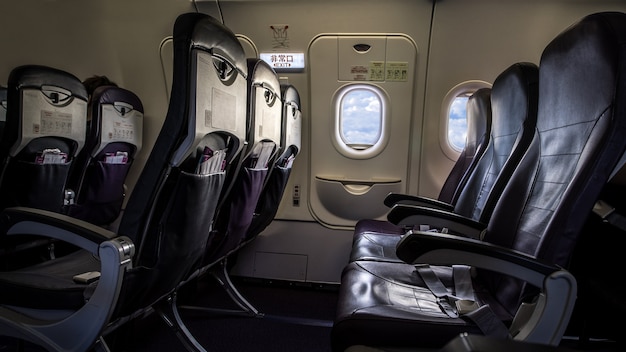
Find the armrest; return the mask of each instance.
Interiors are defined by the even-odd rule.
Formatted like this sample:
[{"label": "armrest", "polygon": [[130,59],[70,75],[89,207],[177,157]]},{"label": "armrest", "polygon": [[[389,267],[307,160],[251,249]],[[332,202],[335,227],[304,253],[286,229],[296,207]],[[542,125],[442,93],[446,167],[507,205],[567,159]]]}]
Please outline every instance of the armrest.
[{"label": "armrest", "polygon": [[387,216],[388,221],[402,227],[413,227],[419,225],[428,225],[434,228],[447,228],[448,232],[461,235],[472,238],[480,238],[481,233],[486,229],[487,225],[474,220],[449,211],[405,204],[396,204],[390,211]]},{"label": "armrest", "polygon": [[124,275],[131,267],[135,249],[133,242],[128,238],[83,221],[57,213],[29,208],[16,207],[7,209],[1,213],[0,222],[5,233],[9,235],[37,235],[50,237],[72,243],[90,252],[99,259],[101,275],[93,292],[84,305],[74,312],[65,311],[61,313],[51,314],[49,309],[38,310],[33,308],[7,307],[0,304],[0,329],[4,334],[35,343],[52,351],[68,350],[77,351],[89,351],[100,337],[114,310],[121,290]]},{"label": "armrest", "polygon": [[6,208],[0,215],[0,223],[2,234],[7,235],[38,235],[56,239],[71,243],[92,253],[97,254],[98,248],[101,243],[117,237],[117,234],[95,225],[72,217],[57,213],[38,209],[23,207]]},{"label": "armrest", "polygon": [[[517,277],[517,273],[506,270],[512,266],[525,268],[533,272],[537,277],[527,276],[522,276],[518,278],[540,287],[544,276],[561,269],[555,265],[544,263],[533,257],[524,253],[479,240],[456,235],[430,232],[411,231],[404,236],[397,245],[396,253],[400,259],[410,264],[421,263],[440,265],[465,264],[492,270]],[[503,267],[491,267],[493,262],[502,262]],[[537,281],[538,276],[542,278]]]},{"label": "armrest", "polygon": [[400,203],[405,204],[414,205],[433,208],[450,211],[454,209],[453,205],[431,198],[426,197],[416,196],[405,194],[391,193],[384,199],[384,203],[387,207],[391,208],[395,205]]},{"label": "armrest", "polygon": [[397,254],[400,259],[410,264],[423,263],[433,265],[447,265],[462,264],[493,271],[519,279],[541,289],[535,302],[521,304],[510,329],[514,339],[529,342],[558,345],[567,327],[576,301],[577,287],[576,281],[572,274],[558,266],[543,261],[521,252],[477,240],[454,235],[426,232],[410,232],[402,238],[397,247]]}]

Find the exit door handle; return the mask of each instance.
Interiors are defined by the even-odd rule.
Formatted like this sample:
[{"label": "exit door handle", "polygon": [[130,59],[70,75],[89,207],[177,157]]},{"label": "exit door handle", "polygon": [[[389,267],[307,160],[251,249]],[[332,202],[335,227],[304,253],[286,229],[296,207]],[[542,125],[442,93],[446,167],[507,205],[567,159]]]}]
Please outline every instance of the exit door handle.
[{"label": "exit door handle", "polygon": [[374,185],[396,184],[402,181],[399,179],[382,178],[362,179],[351,179],[344,176],[323,176],[317,175],[316,179],[329,182],[333,182],[341,184],[346,191],[352,194],[357,195],[361,195],[367,193]]}]

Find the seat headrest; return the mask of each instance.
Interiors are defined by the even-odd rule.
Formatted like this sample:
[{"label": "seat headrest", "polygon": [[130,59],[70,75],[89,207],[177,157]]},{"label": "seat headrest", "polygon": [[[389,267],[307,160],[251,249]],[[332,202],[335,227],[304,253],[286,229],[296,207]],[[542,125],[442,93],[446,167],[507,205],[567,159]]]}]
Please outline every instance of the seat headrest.
[{"label": "seat headrest", "polygon": [[482,88],[475,91],[468,99],[466,112],[468,117],[467,135],[467,139],[465,147],[467,153],[473,156],[479,146],[479,144],[491,130],[491,88]]},{"label": "seat headrest", "polygon": [[196,47],[207,48],[214,55],[226,60],[232,67],[237,69],[244,77],[247,77],[246,56],[238,41],[234,42],[230,39],[236,35],[228,28],[214,18],[200,13],[185,13],[178,17],[174,26],[175,30],[174,39],[180,39],[189,40],[191,47]]},{"label": "seat headrest", "polygon": [[90,153],[94,157],[110,143],[121,142],[133,145],[135,154],[141,149],[143,137],[143,116],[144,110],[142,102],[136,94],[124,88],[113,86],[102,86],[95,89],[92,96],[91,107],[91,121],[89,133],[89,140],[97,142],[89,148],[91,148]]},{"label": "seat headrest", "polygon": [[3,150],[9,150],[9,155],[15,156],[33,140],[42,137],[60,137],[72,143],[74,155],[81,149],[85,141],[85,134],[87,110],[87,92],[81,81],[72,74],[55,68],[38,65],[25,65],[14,68],[11,72],[8,80],[7,107],[7,121],[4,127],[8,138],[2,138]]},{"label": "seat headrest", "polygon": [[281,92],[283,104],[283,134],[281,143],[287,148],[292,148],[291,152],[296,155],[300,152],[301,146],[301,132],[302,118],[300,98],[299,92],[293,85],[287,84],[281,84]]},{"label": "seat headrest", "polygon": [[276,73],[270,65],[264,61],[259,59],[248,59],[248,94],[249,114],[248,118],[253,134],[249,137],[249,141],[252,145],[264,140],[270,140],[278,145],[281,139],[282,103],[282,97],[280,91],[280,82]]},{"label": "seat headrest", "polygon": [[510,66],[499,75],[493,83],[491,96],[493,119],[492,131],[494,132],[494,136],[500,137],[514,134],[520,130],[523,126],[528,127],[533,131],[537,121],[538,89],[539,71],[537,65],[527,62],[519,62]]}]

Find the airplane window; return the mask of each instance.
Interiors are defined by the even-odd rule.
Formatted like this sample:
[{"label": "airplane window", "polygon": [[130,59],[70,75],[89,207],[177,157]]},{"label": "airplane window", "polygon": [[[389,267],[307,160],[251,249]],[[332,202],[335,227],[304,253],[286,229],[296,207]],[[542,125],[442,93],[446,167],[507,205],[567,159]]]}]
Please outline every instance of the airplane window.
[{"label": "airplane window", "polygon": [[443,99],[442,108],[440,114],[440,132],[439,137],[440,145],[444,154],[452,160],[456,160],[465,146],[467,133],[467,122],[466,118],[467,112],[466,106],[469,98],[476,90],[483,88],[491,87],[491,83],[485,81],[474,80],[462,82],[458,84],[450,90]]},{"label": "airplane window", "polygon": [[344,155],[352,157],[370,157],[380,152],[387,140],[386,131],[386,97],[380,88],[372,85],[362,84],[354,84],[343,87],[336,93],[334,102],[335,106],[335,145]]},{"label": "airplane window", "polygon": [[456,150],[461,151],[465,147],[467,131],[466,107],[468,99],[471,93],[466,92],[454,98],[449,108],[448,125],[448,140],[451,146]]}]

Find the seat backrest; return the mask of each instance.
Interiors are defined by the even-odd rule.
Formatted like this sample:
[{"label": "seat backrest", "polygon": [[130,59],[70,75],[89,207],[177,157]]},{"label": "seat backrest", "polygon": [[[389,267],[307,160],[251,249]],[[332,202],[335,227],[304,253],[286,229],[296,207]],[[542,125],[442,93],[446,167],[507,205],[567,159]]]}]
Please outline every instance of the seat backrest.
[{"label": "seat backrest", "polygon": [[269,64],[259,59],[248,59],[248,113],[247,124],[248,146],[234,184],[223,204],[219,207],[209,248],[207,259],[209,265],[220,260],[236,250],[243,243],[254,214],[256,205],[280,150],[282,105],[280,91],[280,84],[278,76]]},{"label": "seat backrest", "polygon": [[455,205],[454,211],[458,214],[466,216],[478,221],[488,221],[495,203],[499,198],[502,190],[530,144],[535,128],[537,116],[538,84],[538,70],[536,65],[531,63],[515,63],[502,72],[495,80],[491,89],[491,103],[492,121],[489,141],[482,156],[478,161],[461,192]]},{"label": "seat backrest", "polygon": [[280,165],[289,165],[301,151],[301,146],[302,138],[301,134],[302,130],[302,116],[300,96],[296,87],[290,84],[281,84],[281,93],[283,101],[282,124],[281,145],[285,146],[281,156],[279,157]]},{"label": "seat backrest", "polygon": [[[543,52],[539,67],[539,101],[537,127],[530,147],[512,176],[493,212],[483,240],[523,252],[550,263],[566,267],[581,230],[599,195],[626,149],[626,13],[604,12],[587,16],[564,31],[549,43]],[[499,302],[513,312],[532,289],[515,280],[482,270],[477,278],[497,297]]]},{"label": "seat backrest", "polygon": [[0,86],[0,138],[1,140],[4,129],[4,126],[6,122],[7,97],[7,91],[6,87],[4,87]]},{"label": "seat backrest", "polygon": [[74,204],[68,206],[68,215],[99,225],[107,225],[116,220],[120,213],[125,194],[125,187],[124,183],[135,156],[142,146],[143,112],[143,105],[138,96],[132,92],[125,89],[113,86],[103,86],[95,89],[90,100],[87,138],[84,147],[77,156],[70,177],[70,186],[75,192]]},{"label": "seat backrest", "polygon": [[281,84],[282,110],[281,155],[275,159],[274,167],[271,171],[268,181],[262,192],[255,210],[254,215],[246,236],[246,240],[250,240],[264,230],[274,218],[277,212],[290,175],[292,166],[295,159],[301,149],[301,132],[302,118],[300,98],[298,91],[293,85],[287,84]]},{"label": "seat backrest", "polygon": [[479,159],[483,154],[490,139],[491,121],[491,102],[490,98],[491,92],[491,88],[481,88],[474,92],[468,99],[466,106],[467,129],[466,144],[445,181],[439,193],[438,200],[450,204],[454,205],[460,193],[467,182],[467,177],[472,171]]},{"label": "seat backrest", "polygon": [[70,168],[76,155],[84,145],[87,110],[87,94],[81,81],[70,73],[50,67],[33,65],[24,65],[12,70],[8,79],[7,108],[5,132],[0,143],[0,207],[5,208],[11,206],[25,206],[57,212],[63,211],[66,185]]},{"label": "seat backrest", "polygon": [[145,307],[171,292],[201,265],[218,201],[228,173],[236,167],[232,163],[241,152],[245,141],[247,94],[247,69],[244,51],[234,33],[217,20],[205,14],[185,13],[175,20],[173,38],[173,79],[168,111],[162,127],[136,184],[130,195],[119,225],[118,233],[132,239],[137,249],[133,268],[125,276],[117,310],[119,314],[130,314],[139,307]]}]

